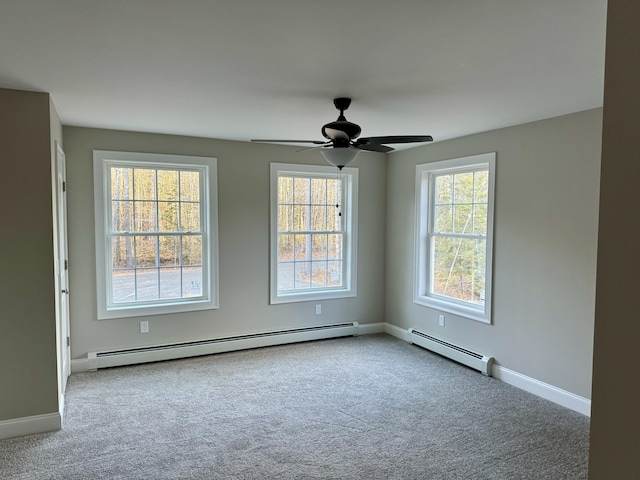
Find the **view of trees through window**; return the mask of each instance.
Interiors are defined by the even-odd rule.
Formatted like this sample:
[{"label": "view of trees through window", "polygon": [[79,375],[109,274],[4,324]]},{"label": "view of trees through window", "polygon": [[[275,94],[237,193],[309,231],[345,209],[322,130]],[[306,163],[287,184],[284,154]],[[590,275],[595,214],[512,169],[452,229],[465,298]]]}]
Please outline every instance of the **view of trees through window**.
[{"label": "view of trees through window", "polygon": [[489,170],[479,170],[456,173],[450,173],[434,176],[434,190],[432,238],[432,289],[435,294],[457,299],[480,305],[484,304],[485,286],[486,246]]},{"label": "view of trees through window", "polygon": [[318,177],[278,176],[278,233],[277,266],[278,290],[289,290],[340,287],[343,282],[342,262],[343,230],[341,211],[341,200],[342,190],[340,182],[334,177]]},{"label": "view of trees through window", "polygon": [[109,169],[111,209],[110,217],[112,302],[117,303],[202,296],[203,235],[201,225],[200,199],[201,172],[196,170],[141,168],[129,166],[113,166]]}]

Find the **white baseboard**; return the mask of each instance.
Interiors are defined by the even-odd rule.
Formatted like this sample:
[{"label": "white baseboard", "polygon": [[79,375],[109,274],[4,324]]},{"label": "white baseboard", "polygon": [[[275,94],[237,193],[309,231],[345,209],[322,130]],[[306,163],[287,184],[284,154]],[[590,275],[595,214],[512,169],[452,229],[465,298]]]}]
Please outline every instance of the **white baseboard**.
[{"label": "white baseboard", "polygon": [[0,421],[0,440],[27,435],[52,431],[60,430],[62,425],[62,418],[59,412],[54,413],[25,417],[2,421]]},{"label": "white baseboard", "polygon": [[71,362],[71,374],[85,372],[89,371],[89,363],[87,358],[82,358],[78,359],[72,359]]},{"label": "white baseboard", "polygon": [[[570,409],[587,416],[590,416],[591,408],[591,402],[590,400],[554,386],[498,365],[494,364],[491,371],[493,377],[516,387]],[[407,341],[407,330],[401,328],[389,323],[385,323],[385,332],[402,340]]]},{"label": "white baseboard", "polygon": [[492,369],[492,373],[494,377],[504,382],[570,409],[587,416],[590,416],[591,408],[591,401],[588,399],[522,374],[498,365],[494,365]]},{"label": "white baseboard", "polygon": [[379,323],[359,324],[359,335],[376,334],[385,332],[385,326],[386,324],[382,322],[377,322]]},{"label": "white baseboard", "polygon": [[[361,335],[374,334],[387,332],[387,328],[389,324],[386,324],[382,322],[376,322],[378,323],[358,324],[358,334]],[[77,373],[86,372],[91,370],[90,363],[88,358],[80,358],[71,360],[71,373]]]},{"label": "white baseboard", "polygon": [[403,329],[394,325],[389,323],[385,323],[385,329],[384,331],[388,334],[400,339],[404,341],[408,341],[407,335],[408,331],[407,329]]}]

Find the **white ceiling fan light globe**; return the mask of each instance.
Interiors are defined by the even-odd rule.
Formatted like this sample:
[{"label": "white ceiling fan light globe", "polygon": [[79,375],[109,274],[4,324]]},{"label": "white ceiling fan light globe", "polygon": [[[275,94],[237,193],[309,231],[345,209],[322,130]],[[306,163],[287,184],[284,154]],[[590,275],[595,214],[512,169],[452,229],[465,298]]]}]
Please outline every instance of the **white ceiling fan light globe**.
[{"label": "white ceiling fan light globe", "polygon": [[348,148],[325,148],[320,150],[325,159],[331,164],[341,169],[351,163],[357,157],[361,150],[347,147]]}]

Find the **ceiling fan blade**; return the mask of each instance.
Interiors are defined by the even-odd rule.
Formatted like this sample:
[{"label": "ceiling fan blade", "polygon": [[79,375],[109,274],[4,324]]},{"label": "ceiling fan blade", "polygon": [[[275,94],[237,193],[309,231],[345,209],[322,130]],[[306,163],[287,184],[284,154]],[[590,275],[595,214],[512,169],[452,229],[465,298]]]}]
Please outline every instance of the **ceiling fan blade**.
[{"label": "ceiling fan blade", "polygon": [[328,142],[317,140],[295,140],[273,139],[251,139],[252,142],[271,143],[311,143],[317,145],[324,145]]},{"label": "ceiling fan blade", "polygon": [[329,142],[324,144],[316,146],[306,147],[295,151],[298,152],[303,152],[311,150],[315,150],[324,148],[332,144]]},{"label": "ceiling fan blade", "polygon": [[426,142],[433,141],[433,138],[429,135],[405,135],[403,136],[387,136],[367,137],[358,139],[357,143],[372,144],[405,143]]},{"label": "ceiling fan blade", "polygon": [[387,153],[394,150],[394,148],[384,145],[374,143],[368,144],[354,144],[354,148],[367,151],[379,152],[383,153]]}]

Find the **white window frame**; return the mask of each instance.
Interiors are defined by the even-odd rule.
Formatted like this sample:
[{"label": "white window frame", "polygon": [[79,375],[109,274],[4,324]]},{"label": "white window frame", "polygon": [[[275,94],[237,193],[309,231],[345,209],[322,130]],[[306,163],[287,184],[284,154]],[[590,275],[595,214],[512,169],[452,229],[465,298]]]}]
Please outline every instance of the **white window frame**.
[{"label": "white window frame", "polygon": [[[340,172],[334,167],[326,166],[271,163],[270,168],[270,304],[276,304],[353,297],[357,296],[356,282],[357,278],[356,261],[356,256],[358,213],[358,168],[345,167]],[[299,176],[311,178],[315,176],[335,178],[339,176],[342,182],[342,198],[340,204],[343,223],[342,277],[342,286],[334,287],[278,291],[278,260],[277,256],[278,236],[278,176]]]},{"label": "white window frame", "polygon": [[[98,320],[215,309],[219,307],[218,253],[217,162],[216,158],[178,155],[121,152],[93,150],[94,188],[95,234],[97,305],[97,316]],[[203,238],[202,271],[202,296],[189,298],[140,302],[128,304],[114,304],[111,300],[111,249],[109,220],[110,216],[110,189],[108,169],[113,165],[155,168],[194,169],[201,172],[200,213]]]},{"label": "white window frame", "polygon": [[[490,324],[492,311],[492,269],[495,181],[495,152],[416,165],[416,180],[415,201],[416,209],[414,303],[467,318]],[[435,294],[431,284],[433,260],[432,256],[431,233],[433,228],[434,194],[434,176],[450,173],[461,173],[478,170],[487,169],[489,174],[488,189],[486,248],[485,287],[485,296],[484,305],[478,305]]]}]

